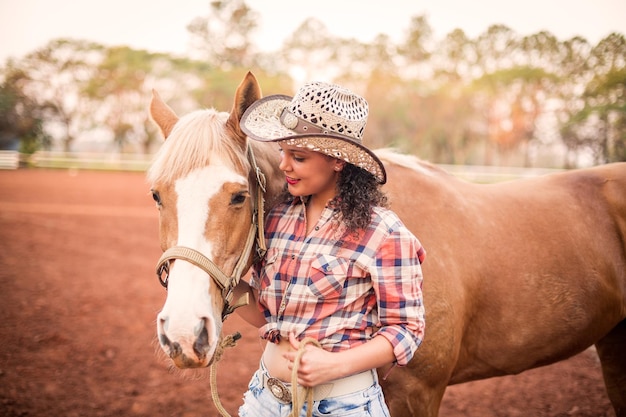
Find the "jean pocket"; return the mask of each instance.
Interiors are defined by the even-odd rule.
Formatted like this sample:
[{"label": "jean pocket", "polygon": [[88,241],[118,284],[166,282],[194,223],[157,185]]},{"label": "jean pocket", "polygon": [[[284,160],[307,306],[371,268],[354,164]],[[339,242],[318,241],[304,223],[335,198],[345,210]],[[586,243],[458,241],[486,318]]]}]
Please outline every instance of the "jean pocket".
[{"label": "jean pocket", "polygon": [[327,417],[390,417],[389,411],[385,402],[382,390],[379,384],[375,383],[370,387],[364,390],[342,396],[322,400],[318,405],[318,409],[319,415]]}]

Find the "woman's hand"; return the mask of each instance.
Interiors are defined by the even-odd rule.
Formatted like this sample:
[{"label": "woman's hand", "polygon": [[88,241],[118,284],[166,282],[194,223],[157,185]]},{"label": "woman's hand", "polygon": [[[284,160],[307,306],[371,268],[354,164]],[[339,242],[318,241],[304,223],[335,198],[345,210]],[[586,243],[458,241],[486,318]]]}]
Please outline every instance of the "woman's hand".
[{"label": "woman's hand", "polygon": [[[395,361],[392,344],[384,336],[375,336],[374,338],[359,346],[339,352],[330,352],[311,344],[305,345],[298,368],[298,384],[307,387],[313,387],[337,379],[368,370],[390,365]],[[283,354],[288,363],[289,370],[293,372],[294,362],[300,348],[300,343],[293,333],[289,333],[289,342],[294,350]]]},{"label": "woman's hand", "polygon": [[[343,377],[341,367],[336,360],[337,353],[329,352],[313,344],[306,344],[298,366],[298,384],[307,387],[313,387],[327,382],[331,380]],[[300,343],[296,338],[293,332],[289,332],[289,342],[294,350],[282,355],[288,362],[289,371],[293,371],[295,361],[300,347]]]}]

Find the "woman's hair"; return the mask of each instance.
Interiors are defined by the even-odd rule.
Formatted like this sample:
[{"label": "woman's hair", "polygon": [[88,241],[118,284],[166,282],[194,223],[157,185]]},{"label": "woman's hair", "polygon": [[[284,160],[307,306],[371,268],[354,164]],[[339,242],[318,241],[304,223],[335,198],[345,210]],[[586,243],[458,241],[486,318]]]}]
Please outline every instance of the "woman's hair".
[{"label": "woman's hair", "polygon": [[331,202],[331,206],[338,209],[340,218],[346,227],[348,232],[355,233],[366,228],[371,223],[372,208],[376,206],[387,207],[387,197],[382,191],[374,175],[352,164],[346,163],[340,174],[338,182],[338,193]]},{"label": "woman's hair", "polygon": [[[343,223],[346,228],[346,233],[356,233],[367,228],[371,221],[372,209],[377,206],[387,207],[388,201],[374,175],[347,162],[340,173],[337,185],[338,191],[336,195],[330,203],[330,207],[337,209],[334,219],[338,223]],[[293,197],[288,191],[286,185],[283,191],[283,195],[278,198],[278,201],[287,202],[293,201]]]}]

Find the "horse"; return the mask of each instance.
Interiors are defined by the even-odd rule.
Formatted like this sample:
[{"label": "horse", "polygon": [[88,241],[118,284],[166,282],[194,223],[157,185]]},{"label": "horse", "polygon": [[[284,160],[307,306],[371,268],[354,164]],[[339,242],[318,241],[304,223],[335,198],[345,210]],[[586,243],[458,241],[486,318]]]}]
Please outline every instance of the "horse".
[{"label": "horse", "polygon": [[[382,149],[375,151],[386,167],[388,180],[384,188],[392,208],[428,250],[423,266],[426,337],[408,366],[395,368],[381,383],[392,416],[437,416],[447,386],[475,380],[514,374],[569,358],[594,345],[601,363],[607,393],[618,417],[626,416],[626,206],[626,163],[617,163],[492,184],[479,184],[465,181],[417,157]],[[250,104],[262,97],[256,78],[248,72],[235,92],[233,107],[229,113],[213,109],[196,111],[180,117],[154,92],[149,113],[166,138],[147,174],[160,214],[160,241],[164,254],[156,265],[159,278],[168,289],[165,303],[157,318],[157,335],[164,352],[181,368],[208,366],[220,352],[222,319],[245,300],[235,300],[232,289],[263,250],[263,217],[284,185],[284,175],[278,171],[278,146],[249,140],[239,127],[240,118]]]}]

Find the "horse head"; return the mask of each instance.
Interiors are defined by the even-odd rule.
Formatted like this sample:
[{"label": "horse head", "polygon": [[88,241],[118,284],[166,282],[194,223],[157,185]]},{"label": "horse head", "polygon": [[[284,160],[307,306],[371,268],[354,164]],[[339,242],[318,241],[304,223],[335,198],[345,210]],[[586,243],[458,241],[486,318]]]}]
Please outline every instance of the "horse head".
[{"label": "horse head", "polygon": [[264,169],[268,170],[271,163],[263,158],[258,166],[250,143],[239,127],[240,118],[249,105],[262,96],[259,86],[252,73],[248,73],[236,91],[233,107],[230,114],[212,109],[193,112],[180,118],[154,91],[150,107],[150,115],[166,139],[148,172],[152,195],[159,210],[159,225],[160,245],[164,252],[157,265],[157,273],[161,282],[168,289],[165,303],[157,318],[158,339],[162,348],[179,368],[207,367],[212,362],[220,341],[223,320],[242,300],[233,300],[233,289],[251,265],[253,249],[257,235],[257,216],[263,213]]}]

